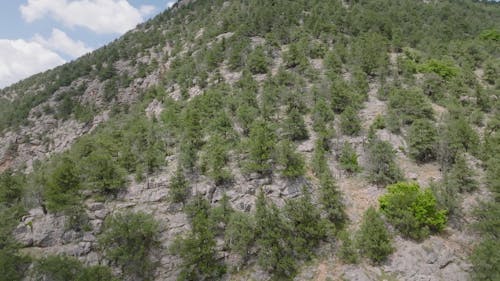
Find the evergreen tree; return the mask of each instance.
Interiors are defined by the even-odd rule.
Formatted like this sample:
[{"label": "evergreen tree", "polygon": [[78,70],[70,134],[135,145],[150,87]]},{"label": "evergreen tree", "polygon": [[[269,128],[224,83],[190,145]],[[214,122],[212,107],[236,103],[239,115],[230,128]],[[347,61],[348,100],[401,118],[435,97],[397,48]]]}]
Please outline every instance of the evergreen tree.
[{"label": "evergreen tree", "polygon": [[252,216],[242,212],[233,212],[230,217],[225,232],[225,242],[229,249],[233,252],[239,254],[242,260],[244,264],[248,258],[250,254],[250,249],[253,244],[255,240],[255,222]]},{"label": "evergreen tree", "polygon": [[297,108],[293,107],[289,112],[285,120],[283,125],[284,135],[293,141],[304,140],[308,139],[308,133],[303,117],[300,113]]},{"label": "evergreen tree", "polygon": [[407,139],[409,147],[409,153],[412,158],[420,162],[426,162],[434,160],[436,158],[437,136],[437,131],[433,124],[429,121],[425,119],[417,119],[411,126],[409,130]]},{"label": "evergreen tree", "polygon": [[349,106],[344,110],[340,116],[341,125],[341,129],[343,133],[350,136],[354,136],[358,135],[361,129],[361,121],[356,110],[352,107]]},{"label": "evergreen tree", "polygon": [[329,172],[329,168],[328,166],[326,153],[324,140],[322,138],[318,138],[315,143],[314,153],[313,155],[312,164],[312,168],[315,175],[319,177],[321,175],[326,172]]},{"label": "evergreen tree", "polygon": [[79,205],[79,198],[80,180],[74,161],[67,157],[63,157],[56,166],[48,178],[45,188],[44,196],[47,201],[47,209],[57,212],[66,210],[71,206]]},{"label": "evergreen tree", "polygon": [[361,254],[362,255],[370,259],[373,263],[378,264],[386,260],[388,256],[392,253],[394,249],[392,245],[391,237],[387,230],[385,225],[378,212],[371,206],[364,214],[360,228],[357,234],[357,246]]},{"label": "evergreen tree", "polygon": [[265,53],[263,47],[258,46],[260,47],[256,47],[254,51],[248,56],[247,60],[247,64],[249,68],[250,71],[254,74],[263,74],[267,73],[268,69],[268,61]]},{"label": "evergreen tree", "polygon": [[269,173],[271,169],[272,163],[271,163],[273,151],[275,147],[276,143],[276,137],[274,132],[270,125],[266,122],[258,119],[259,120],[254,121],[250,130],[248,147],[249,149],[249,160],[246,167],[249,172],[265,173]]},{"label": "evergreen tree", "polygon": [[361,168],[358,163],[358,156],[356,152],[352,146],[349,142],[345,142],[342,147],[339,158],[340,166],[343,169],[349,173],[355,173],[360,172]]},{"label": "evergreen tree", "polygon": [[320,188],[320,202],[326,214],[326,218],[332,223],[339,229],[343,228],[344,224],[347,222],[348,218],[345,212],[345,206],[343,202],[341,192],[334,179],[329,172],[325,172],[321,175]]},{"label": "evergreen tree", "polygon": [[368,169],[370,173],[370,180],[374,183],[381,186],[397,182],[403,178],[401,170],[397,166],[395,159],[396,155],[390,143],[376,139],[370,144],[369,151],[369,163]]},{"label": "evergreen tree", "polygon": [[304,175],[305,171],[305,164],[301,154],[297,153],[294,144],[286,140],[281,142],[278,146],[278,164],[283,167],[281,169],[281,173],[284,177],[291,178],[296,178]]},{"label": "evergreen tree", "polygon": [[309,192],[304,188],[301,197],[287,201],[284,210],[293,234],[291,237],[291,241],[295,254],[308,260],[313,255],[313,251],[327,235],[326,230],[326,224],[322,219],[319,211],[312,202]]},{"label": "evergreen tree", "polygon": [[460,192],[469,192],[473,191],[477,188],[478,184],[476,180],[474,179],[475,175],[472,169],[468,165],[464,154],[459,154],[456,158],[456,160],[449,173],[447,177],[448,183],[449,185],[454,186],[454,188]]},{"label": "evergreen tree", "polygon": [[342,231],[339,235],[339,239],[341,242],[337,255],[338,255],[341,261],[347,264],[356,264],[358,261],[358,254],[355,245],[347,231]]},{"label": "evergreen tree", "polygon": [[258,247],[258,262],[261,267],[271,272],[276,280],[287,280],[293,278],[297,271],[296,259],[293,254],[293,249],[290,243],[290,239],[291,232],[290,227],[276,205],[272,203],[268,203],[262,190],[258,196],[256,203],[256,230],[257,238],[256,243]]},{"label": "evergreen tree", "polygon": [[174,203],[185,203],[185,202],[189,195],[190,194],[189,183],[184,176],[182,169],[178,167],[177,171],[174,177],[173,177],[169,186],[169,199]]}]

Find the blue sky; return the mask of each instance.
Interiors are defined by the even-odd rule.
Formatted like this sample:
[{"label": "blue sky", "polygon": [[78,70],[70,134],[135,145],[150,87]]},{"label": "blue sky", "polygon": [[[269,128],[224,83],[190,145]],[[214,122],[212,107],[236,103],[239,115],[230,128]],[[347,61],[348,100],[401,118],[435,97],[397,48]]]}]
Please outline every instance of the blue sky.
[{"label": "blue sky", "polygon": [[147,19],[159,13],[172,5],[176,0],[4,0],[1,5],[0,14],[0,89],[29,76],[67,62],[108,43]]}]

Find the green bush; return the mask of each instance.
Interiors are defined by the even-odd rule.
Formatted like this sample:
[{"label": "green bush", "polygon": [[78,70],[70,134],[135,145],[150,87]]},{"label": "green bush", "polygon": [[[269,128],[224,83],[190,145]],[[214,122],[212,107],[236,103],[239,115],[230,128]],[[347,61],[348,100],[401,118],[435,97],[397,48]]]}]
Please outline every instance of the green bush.
[{"label": "green bush", "polygon": [[343,201],[341,192],[339,188],[334,179],[329,172],[325,172],[321,175],[320,184],[320,202],[328,220],[332,223],[339,229],[343,228],[348,219],[348,217],[345,211],[345,206]]},{"label": "green bush", "polygon": [[428,73],[435,73],[445,79],[449,79],[458,75],[459,74],[459,70],[452,62],[448,61],[439,60],[435,59],[432,59],[418,66],[418,70],[419,72]]},{"label": "green bush", "polygon": [[150,260],[151,251],[157,248],[159,244],[158,238],[159,232],[159,226],[152,216],[144,213],[133,213],[129,212],[115,214],[107,217],[104,223],[102,232],[99,237],[99,246],[103,251],[106,258],[121,268],[124,276],[136,278],[143,280],[152,280],[156,263]]},{"label": "green bush", "polygon": [[250,53],[247,59],[247,66],[252,73],[255,74],[264,74],[268,72],[268,65],[269,63],[263,47],[256,47],[254,51]]},{"label": "green bush", "polygon": [[395,183],[403,178],[402,172],[397,165],[395,161],[396,154],[392,147],[390,143],[376,139],[370,143],[369,151],[368,166],[368,170],[370,174],[370,181],[380,186],[384,186],[388,184]]},{"label": "green bush", "polygon": [[283,132],[286,137],[293,141],[304,140],[308,139],[308,132],[303,117],[300,113],[297,108],[293,107],[289,112],[286,118],[283,122]]},{"label": "green bush", "polygon": [[278,157],[277,162],[281,167],[281,173],[284,177],[291,178],[296,178],[305,175],[305,164],[302,155],[296,151],[296,149],[293,143],[286,140],[281,142],[278,146]]},{"label": "green bush", "polygon": [[340,167],[347,172],[352,174],[353,173],[357,173],[361,171],[361,168],[358,163],[358,157],[359,157],[356,152],[352,146],[349,142],[345,142],[342,147],[341,151],[340,152],[339,159]]},{"label": "green bush", "polygon": [[52,211],[58,212],[63,211],[71,207],[80,203],[80,198],[79,193],[81,184],[77,168],[73,160],[66,156],[57,163],[53,171],[49,174],[45,188],[44,193],[45,200],[47,201],[47,208]]},{"label": "green bush", "polygon": [[276,137],[273,128],[265,121],[257,119],[253,123],[250,130],[248,143],[249,155],[249,160],[246,165],[247,172],[270,173],[272,167],[271,162],[273,154],[274,149],[276,145]]},{"label": "green bush", "polygon": [[[392,92],[389,97],[389,101],[388,105],[389,109],[389,119],[393,122],[400,122],[399,125],[411,125],[416,119],[433,119],[433,110],[431,104],[419,88],[413,88],[406,90],[397,90]],[[391,131],[396,131],[393,129],[400,129],[392,126]]]},{"label": "green bush", "polygon": [[198,194],[189,205],[186,211],[191,222],[191,229],[187,234],[177,237],[170,249],[172,253],[182,258],[181,271],[177,279],[180,280],[219,280],[225,272],[225,265],[220,263],[217,258],[214,223],[209,217],[210,205],[207,200]]},{"label": "green bush", "polygon": [[291,229],[292,236],[291,237],[291,243],[296,256],[301,258],[308,259],[313,255],[314,251],[321,241],[327,237],[327,226],[321,218],[321,213],[312,202],[311,196],[308,191],[304,188],[301,197],[287,201],[284,208],[284,212],[287,219],[287,223]]},{"label": "green bush", "polygon": [[174,177],[172,179],[169,186],[169,199],[174,203],[185,203],[185,202],[189,195],[190,194],[189,183],[184,176],[182,169],[179,168],[176,173]]},{"label": "green bush", "polygon": [[387,187],[388,193],[379,198],[380,206],[381,210],[392,224],[405,236],[417,240],[424,239],[431,233],[439,232],[445,227],[446,221],[446,211],[438,209],[436,199],[430,189],[421,190],[417,183],[410,183],[400,182]]},{"label": "green bush", "polygon": [[447,175],[447,181],[449,185],[453,186],[456,191],[463,192],[471,192],[477,189],[478,185],[477,181],[475,179],[475,174],[473,169],[468,166],[466,158],[464,154],[459,154],[456,158],[455,162]]},{"label": "green bush", "polygon": [[357,232],[356,239],[356,244],[360,254],[370,259],[374,264],[379,264],[386,260],[389,255],[394,251],[392,244],[392,240],[380,215],[372,206],[364,213],[359,231]]},{"label": "green bush", "polygon": [[26,181],[25,177],[21,174],[16,174],[9,170],[8,170],[0,174],[0,203],[4,203],[10,205],[17,203],[21,199],[23,192],[23,186],[25,185]]},{"label": "green bush", "polygon": [[113,277],[110,269],[106,267],[100,266],[84,267],[77,259],[65,256],[51,256],[44,258],[37,261],[34,266],[34,273],[36,280],[66,281],[109,281],[118,280]]},{"label": "green bush", "polygon": [[255,240],[255,223],[254,218],[246,213],[240,212],[235,212],[230,215],[229,221],[225,230],[225,242],[229,249],[233,252],[238,254],[242,259],[244,264],[250,254],[250,249]]},{"label": "green bush", "polygon": [[429,121],[425,119],[418,119],[414,121],[409,130],[407,140],[409,148],[409,153],[412,158],[420,162],[427,162],[436,159],[437,151],[437,131],[433,124]]},{"label": "green bush", "polygon": [[470,259],[473,265],[473,273],[472,271],[473,280],[482,281],[489,281],[500,280],[500,243],[497,236],[497,238],[488,238],[480,242],[474,249],[470,257]]},{"label": "green bush", "polygon": [[358,135],[361,130],[361,121],[358,115],[358,113],[354,108],[349,106],[341,113],[340,118],[340,123],[341,131],[346,135],[350,136],[354,136]]},{"label": "green bush", "polygon": [[341,244],[338,250],[337,254],[341,261],[347,264],[356,264],[358,261],[358,254],[355,243],[354,242],[351,238],[349,233],[346,231],[342,231],[339,235],[339,239],[341,242]]}]

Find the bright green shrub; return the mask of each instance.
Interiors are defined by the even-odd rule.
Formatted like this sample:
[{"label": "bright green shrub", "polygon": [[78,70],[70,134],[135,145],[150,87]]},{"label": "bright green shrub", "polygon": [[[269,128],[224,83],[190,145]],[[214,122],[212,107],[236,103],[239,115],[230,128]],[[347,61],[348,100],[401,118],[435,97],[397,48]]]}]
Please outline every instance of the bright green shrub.
[{"label": "bright green shrub", "polygon": [[426,238],[431,233],[440,232],[445,226],[447,219],[445,210],[439,210],[437,207],[437,201],[430,189],[421,190],[417,183],[400,182],[387,187],[388,193],[379,198],[380,206],[381,210],[392,224],[405,236],[414,239],[418,240]]}]

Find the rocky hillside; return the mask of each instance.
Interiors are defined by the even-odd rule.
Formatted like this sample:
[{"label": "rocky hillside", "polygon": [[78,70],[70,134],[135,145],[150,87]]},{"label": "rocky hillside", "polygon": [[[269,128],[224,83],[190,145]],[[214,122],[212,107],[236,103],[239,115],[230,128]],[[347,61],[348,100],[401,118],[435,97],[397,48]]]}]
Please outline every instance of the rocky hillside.
[{"label": "rocky hillside", "polygon": [[110,44],[79,59],[0,90],[0,266],[0,280],[466,280],[498,280],[500,192],[500,4],[472,1],[358,0],[354,1],[285,0],[184,0]]}]

